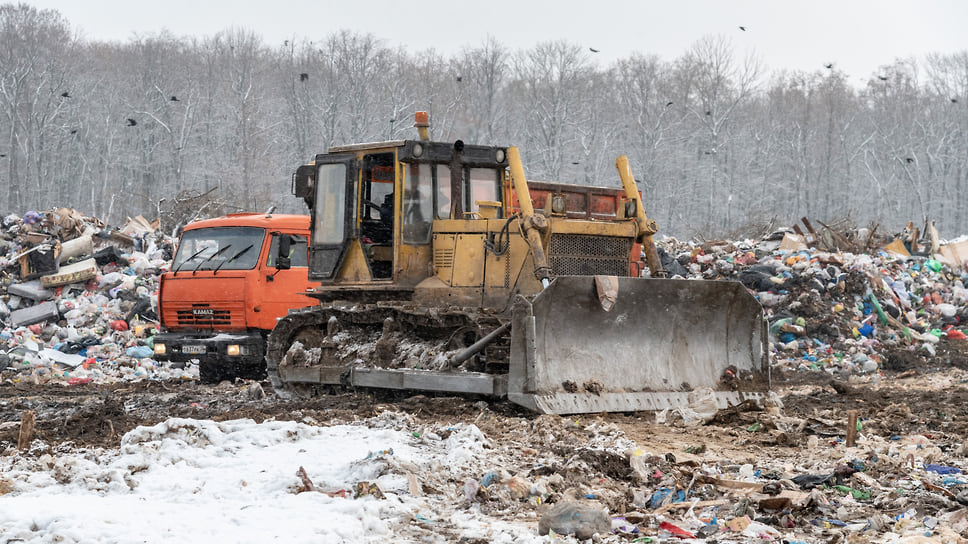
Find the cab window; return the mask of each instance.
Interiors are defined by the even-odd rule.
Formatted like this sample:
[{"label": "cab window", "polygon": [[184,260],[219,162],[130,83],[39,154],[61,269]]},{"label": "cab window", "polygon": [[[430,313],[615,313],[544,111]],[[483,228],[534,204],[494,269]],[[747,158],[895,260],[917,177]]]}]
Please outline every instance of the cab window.
[{"label": "cab window", "polygon": [[[291,267],[308,267],[308,246],[306,237],[296,235],[292,235],[289,255]],[[273,233],[270,244],[269,252],[266,263],[267,267],[271,268],[275,266],[278,254],[279,242],[279,237],[286,234]]]}]

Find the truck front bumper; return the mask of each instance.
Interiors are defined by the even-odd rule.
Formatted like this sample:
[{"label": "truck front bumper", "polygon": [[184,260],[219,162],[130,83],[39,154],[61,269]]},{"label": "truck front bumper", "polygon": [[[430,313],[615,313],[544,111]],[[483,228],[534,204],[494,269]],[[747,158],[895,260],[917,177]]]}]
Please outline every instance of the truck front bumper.
[{"label": "truck front bumper", "polygon": [[204,382],[214,382],[237,377],[259,379],[265,376],[265,340],[259,332],[219,333],[215,334],[170,332],[157,334],[154,339],[154,359],[160,361],[187,362],[195,360],[199,362],[200,379]]}]

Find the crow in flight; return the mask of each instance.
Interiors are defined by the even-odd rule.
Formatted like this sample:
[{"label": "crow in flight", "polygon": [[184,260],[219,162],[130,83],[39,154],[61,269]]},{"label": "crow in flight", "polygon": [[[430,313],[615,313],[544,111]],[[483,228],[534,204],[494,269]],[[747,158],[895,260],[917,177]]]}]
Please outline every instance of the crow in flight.
[{"label": "crow in flight", "polygon": [[138,124],[136,120],[131,118],[127,118],[127,126],[135,126]]}]

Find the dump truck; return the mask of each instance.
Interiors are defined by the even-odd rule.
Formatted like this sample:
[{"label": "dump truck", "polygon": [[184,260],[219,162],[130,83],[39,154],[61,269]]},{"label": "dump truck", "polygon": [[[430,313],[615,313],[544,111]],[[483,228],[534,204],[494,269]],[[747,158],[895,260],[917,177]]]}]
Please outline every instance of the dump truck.
[{"label": "dump truck", "polygon": [[159,313],[162,332],[154,338],[154,356],[156,360],[183,362],[198,360],[200,381],[208,383],[237,378],[261,379],[265,377],[265,350],[267,334],[288,311],[315,302],[304,294],[320,284],[308,279],[308,242],[310,217],[306,215],[259,213],[234,213],[227,216],[193,222],[186,226],[180,237],[170,269],[161,276],[159,292]]},{"label": "dump truck", "polygon": [[[756,298],[738,282],[664,279],[653,244],[656,223],[647,217],[627,159],[619,156],[616,165],[625,197],[613,218],[569,218],[568,199],[548,194],[542,209],[533,202],[518,148],[430,140],[427,114],[416,114],[417,139],[334,146],[297,171],[295,189],[312,210],[308,276],[321,284],[308,294],[318,302],[280,318],[267,339],[266,366],[274,390],[282,397],[311,395],[346,387],[504,398],[536,412],[564,414],[666,409],[689,403],[691,393],[712,391],[721,407],[760,397],[770,388],[766,323]],[[630,256],[636,243],[643,245],[651,278],[634,277]]]}]

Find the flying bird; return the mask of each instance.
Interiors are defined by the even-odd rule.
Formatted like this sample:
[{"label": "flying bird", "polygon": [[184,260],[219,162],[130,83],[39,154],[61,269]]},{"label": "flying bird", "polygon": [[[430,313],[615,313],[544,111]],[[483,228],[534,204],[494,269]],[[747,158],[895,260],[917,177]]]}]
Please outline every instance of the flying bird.
[{"label": "flying bird", "polygon": [[462,80],[462,76],[457,76],[456,79],[457,82],[461,82]]},{"label": "flying bird", "polygon": [[179,100],[176,95],[172,95],[170,98],[170,101],[176,102],[179,101]]},{"label": "flying bird", "polygon": [[745,32],[747,30],[745,26],[740,26],[738,27],[740,30]]},{"label": "flying bird", "polygon": [[711,110],[707,110],[705,113],[705,115],[709,116],[713,115],[712,114]]},{"label": "flying bird", "polygon": [[59,96],[66,98],[70,98],[70,96],[69,92],[66,91],[60,94],[62,95]]},{"label": "flying bird", "polygon": [[958,99],[956,98],[952,98],[949,100],[953,103],[957,103],[958,101]]},{"label": "flying bird", "polygon": [[71,133],[72,135],[77,133],[78,132],[77,129],[73,129],[70,131],[70,135]]},{"label": "flying bird", "polygon": [[888,80],[888,76],[878,75],[878,79],[882,81],[886,81]]},{"label": "flying bird", "polygon": [[127,126],[135,126],[138,124],[136,120],[131,118],[127,118]]},{"label": "flying bird", "polygon": [[590,47],[589,46],[589,50],[594,53],[598,53],[599,51],[600,50]]},{"label": "flying bird", "polygon": [[905,158],[905,160],[908,164],[915,162],[914,161],[914,159],[910,157]]},{"label": "flying bird", "polygon": [[674,104],[672,103],[674,102],[670,101],[666,103],[665,106],[668,107]]},{"label": "flying bird", "polygon": [[307,73],[300,73],[300,81],[307,81],[309,77],[309,74]]},{"label": "flying bird", "polygon": [[823,66],[828,69],[832,69],[834,65],[833,63],[828,63]]}]

